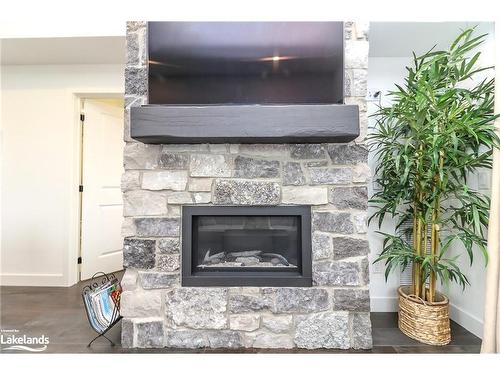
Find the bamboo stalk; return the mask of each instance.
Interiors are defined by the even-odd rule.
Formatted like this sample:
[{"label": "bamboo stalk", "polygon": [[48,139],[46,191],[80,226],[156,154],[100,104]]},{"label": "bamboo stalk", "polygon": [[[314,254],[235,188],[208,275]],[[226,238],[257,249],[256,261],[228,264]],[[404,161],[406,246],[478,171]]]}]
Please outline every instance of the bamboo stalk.
[{"label": "bamboo stalk", "polygon": [[[426,240],[427,238],[427,225],[425,221],[425,219],[423,219],[421,225],[421,233],[419,251],[420,249],[419,255],[422,256],[425,254],[427,246]],[[425,299],[425,294],[426,290],[425,285],[425,280],[423,276],[423,271],[420,263],[419,274],[419,279],[420,283],[419,288],[420,293],[419,296],[420,298]]]},{"label": "bamboo stalk", "polygon": [[[414,250],[417,256],[421,256],[422,252],[422,224],[420,207],[419,206],[422,202],[424,194],[421,190],[418,185],[415,186],[416,190],[415,201],[414,224],[416,223],[416,233],[414,233]],[[414,262],[413,289],[413,293],[417,296],[422,297],[422,275],[421,264],[417,262]],[[416,166],[417,170],[417,177],[416,181],[418,182],[419,180],[418,176],[420,175],[421,163],[421,159],[423,152],[423,144],[420,142]]]},{"label": "bamboo stalk", "polygon": [[[432,216],[431,239],[431,247],[432,263],[434,263],[437,255],[438,242],[437,240],[438,236],[437,217],[438,217],[437,213],[437,209],[435,206],[434,208]],[[428,296],[427,300],[430,302],[434,302],[435,298],[436,284],[436,276],[435,272],[431,268],[429,283],[429,289]]]},{"label": "bamboo stalk", "polygon": [[[438,222],[439,216],[440,202],[439,189],[438,194],[435,198],[432,217],[431,244],[431,248],[432,262],[434,267],[438,255],[439,241],[439,227]],[[436,286],[436,274],[432,269],[430,275],[429,289],[429,293],[428,298],[429,302],[434,302],[435,298]],[[444,163],[444,154],[443,150],[440,150],[439,168],[442,170]],[[435,184],[433,188],[434,192],[438,189],[441,182],[438,172],[435,179]]]},{"label": "bamboo stalk", "polygon": [[[415,251],[417,244],[417,212],[418,214],[417,207],[417,203],[415,198],[413,213],[414,211],[413,224],[413,247],[414,251]],[[418,278],[417,272],[418,270],[417,264],[413,261],[412,268],[412,285],[413,291],[412,293],[416,294],[416,285]]]},{"label": "bamboo stalk", "polygon": [[[415,295],[420,296],[421,294],[421,271],[420,266],[418,263],[414,263],[415,269],[414,292]],[[416,251],[417,256],[421,255],[421,242],[422,232],[422,222],[417,216],[417,220],[416,241],[415,253]],[[417,209],[417,213],[418,215],[418,211]]]},{"label": "bamboo stalk", "polygon": [[[423,237],[422,242],[423,243],[422,250],[422,254],[424,257],[427,256],[427,246],[428,240],[427,242],[429,230],[428,232],[427,228],[430,226],[427,222],[427,218],[426,218],[424,226],[424,231],[422,237]],[[425,283],[426,279],[422,278],[422,294],[420,297],[425,300],[427,299],[427,289]]]}]

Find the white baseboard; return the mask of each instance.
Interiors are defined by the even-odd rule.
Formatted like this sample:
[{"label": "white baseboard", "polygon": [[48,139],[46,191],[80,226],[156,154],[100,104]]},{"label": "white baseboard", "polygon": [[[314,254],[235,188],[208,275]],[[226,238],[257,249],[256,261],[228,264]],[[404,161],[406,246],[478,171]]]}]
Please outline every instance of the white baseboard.
[{"label": "white baseboard", "polygon": [[58,286],[56,287],[67,286],[66,281],[63,274],[34,274],[12,273],[2,273],[0,276],[0,285],[5,286]]},{"label": "white baseboard", "polygon": [[483,334],[483,319],[477,317],[451,303],[450,304],[450,318],[457,323],[480,338],[482,338]]},{"label": "white baseboard", "polygon": [[395,297],[371,297],[371,301],[370,305],[372,313],[373,312],[397,312],[398,310],[398,299],[395,295]]}]

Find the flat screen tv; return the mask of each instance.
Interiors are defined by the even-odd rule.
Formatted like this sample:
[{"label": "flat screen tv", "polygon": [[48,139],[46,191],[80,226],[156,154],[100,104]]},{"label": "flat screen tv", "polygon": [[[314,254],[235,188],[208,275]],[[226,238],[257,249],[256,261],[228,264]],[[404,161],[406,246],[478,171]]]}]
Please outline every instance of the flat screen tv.
[{"label": "flat screen tv", "polygon": [[343,103],[344,91],[344,35],[342,22],[148,22],[149,81],[149,104],[180,105],[310,104],[326,104]]}]

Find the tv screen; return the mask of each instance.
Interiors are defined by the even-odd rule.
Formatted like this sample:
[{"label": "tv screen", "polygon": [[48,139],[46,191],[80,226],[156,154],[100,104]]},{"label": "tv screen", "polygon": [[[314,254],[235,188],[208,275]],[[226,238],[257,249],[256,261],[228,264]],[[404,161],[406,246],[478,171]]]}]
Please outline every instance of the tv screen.
[{"label": "tv screen", "polygon": [[343,85],[344,77],[343,61],[344,49],[343,22],[148,22],[149,79],[149,104],[192,105],[242,104],[322,104],[343,103],[344,89]]}]

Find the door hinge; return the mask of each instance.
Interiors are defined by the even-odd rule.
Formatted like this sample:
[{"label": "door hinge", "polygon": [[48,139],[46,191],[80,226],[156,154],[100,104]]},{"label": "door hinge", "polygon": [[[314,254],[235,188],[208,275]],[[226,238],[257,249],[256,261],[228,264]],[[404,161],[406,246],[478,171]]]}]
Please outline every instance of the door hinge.
[{"label": "door hinge", "polygon": [[78,257],[77,260],[77,264],[82,264],[82,257]]},{"label": "door hinge", "polygon": [[80,115],[80,121],[83,122],[85,121],[85,115],[86,114],[82,113]]},{"label": "door hinge", "polygon": [[83,185],[79,185],[79,192],[83,192]]}]

